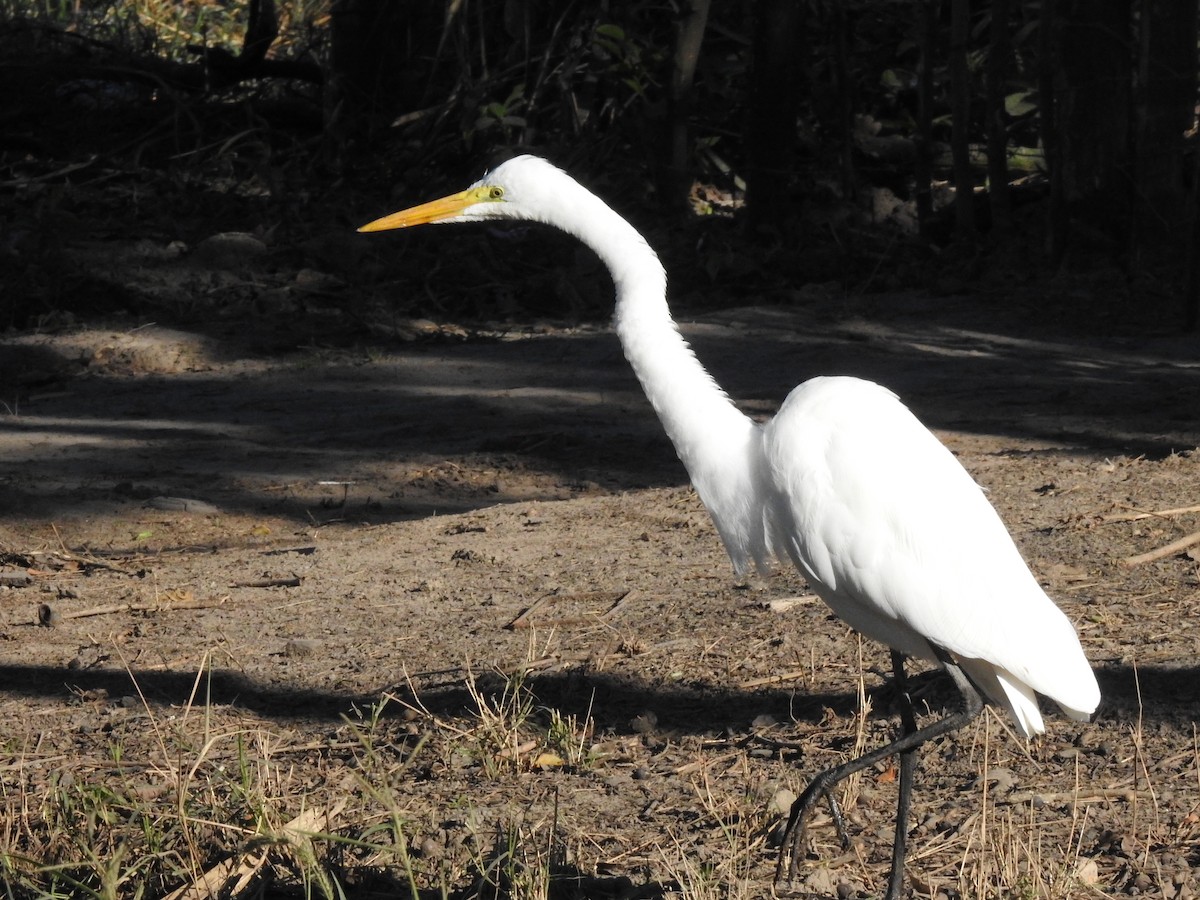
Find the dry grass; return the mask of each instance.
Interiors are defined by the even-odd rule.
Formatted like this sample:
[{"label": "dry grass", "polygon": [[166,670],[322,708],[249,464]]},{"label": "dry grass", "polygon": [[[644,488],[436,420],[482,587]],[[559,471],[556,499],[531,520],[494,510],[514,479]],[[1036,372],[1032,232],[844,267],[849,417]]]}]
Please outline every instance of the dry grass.
[{"label": "dry grass", "polygon": [[[538,705],[525,674],[464,677],[471,707],[460,717],[433,716],[414,694],[402,703],[391,697],[352,713],[329,740],[311,742],[209,702],[207,667],[186,706],[168,711],[137,699],[145,740],[136,756],[123,736],[113,733],[102,758],[68,759],[42,751],[36,740],[8,740],[0,801],[0,868],[10,897],[198,897],[218,883],[240,896],[267,882],[313,896],[338,897],[360,885],[385,883],[407,896],[484,894],[539,899],[590,879],[607,834],[559,818],[559,782],[547,783],[546,802],[514,804],[491,826],[479,807],[489,795],[558,771],[586,780],[592,766],[604,766],[591,724]],[[1128,775],[1127,783],[1087,784],[1077,759],[1073,784],[1038,783],[1039,748],[1029,754],[1001,718],[987,711],[962,738],[924,753],[908,872],[917,896],[1063,900],[1103,894],[1101,884],[1152,885],[1177,898],[1176,873],[1158,867],[1156,852],[1166,845],[1185,857],[1200,838],[1200,803],[1175,819],[1166,815],[1161,800],[1168,771],[1186,777],[1188,791],[1200,790],[1200,736],[1193,730],[1190,752],[1166,759],[1150,759],[1140,718],[1112,749]],[[767,839],[777,822],[766,801],[774,790],[744,750],[727,744],[724,753],[700,748],[676,771],[691,784],[688,807],[698,812],[652,844],[652,867],[665,873],[663,889],[701,900],[760,896],[773,851]],[[823,894],[860,893],[880,884],[887,867],[889,821],[869,822],[870,811],[891,803],[894,786],[885,772],[866,776],[844,807],[854,823],[855,850],[840,857],[827,846],[805,867],[806,887]],[[1097,817],[1126,821],[1128,872],[1100,870],[1084,845]],[[443,809],[413,813],[412,782],[439,778],[455,766],[478,773],[473,790],[446,798]],[[826,738],[844,739],[846,757],[877,741],[880,722],[868,718],[869,694],[861,687],[859,713]],[[942,750],[965,754],[975,787],[949,792],[936,771]],[[457,849],[439,846],[437,816],[461,817],[467,837]],[[1006,770],[1034,789],[1015,791],[997,781]]]},{"label": "dry grass", "polygon": [[[254,724],[230,725],[231,711],[213,706],[206,697],[207,666],[185,707],[175,711],[157,709],[145,701],[129,668],[149,739],[136,759],[121,738],[113,737],[103,760],[41,756],[36,742],[7,741],[0,804],[0,871],[8,897],[88,896],[108,900],[129,897],[200,898],[219,888],[240,897],[268,881],[302,890],[306,896],[341,897],[349,885],[383,877],[415,897],[432,889],[446,896],[452,884],[489,883],[509,897],[543,898],[564,857],[554,822],[514,822],[491,835],[467,803],[464,812],[473,832],[460,859],[446,866],[413,857],[412,837],[429,824],[413,821],[407,794],[415,766],[435,764],[455,754],[472,757],[486,778],[496,780],[544,767],[586,764],[590,725],[551,712],[538,724],[531,694],[522,674],[501,680],[493,693],[468,674],[467,688],[475,704],[474,715],[462,721],[433,721],[418,737],[397,726],[389,698],[346,717],[341,740],[300,745],[285,731]],[[46,777],[49,762],[61,767]]]}]

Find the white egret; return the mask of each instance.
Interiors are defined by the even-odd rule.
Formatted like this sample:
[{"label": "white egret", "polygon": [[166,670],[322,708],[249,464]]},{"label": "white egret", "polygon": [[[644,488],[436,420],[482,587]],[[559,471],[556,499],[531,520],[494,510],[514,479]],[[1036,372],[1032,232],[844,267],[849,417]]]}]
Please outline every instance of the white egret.
[{"label": "white egret", "polygon": [[[1052,698],[1072,718],[1085,721],[1099,704],[1099,688],[1072,625],[1038,585],[996,512],[959,462],[888,389],[854,377],[816,377],[793,389],[772,421],[759,425],[742,413],[705,370],[679,332],[667,306],[665,269],[641,235],[612,209],[562,171],[539,157],[520,156],[502,164],[465,191],[378,219],[358,230],[370,232],[434,223],[517,220],[542,222],[574,235],[598,254],[609,270],[616,288],[615,328],[626,355],[713,520],[739,575],[753,564],[765,571],[772,558],[791,560],[835,613],[864,635],[890,646],[902,704],[904,735],[896,741],[818,775],[792,808],[776,877],[795,875],[810,812],[825,797],[841,823],[831,788],[844,777],[890,755],[900,754],[900,790],[888,898],[897,897],[903,884],[906,825],[914,750],[924,741],[962,726],[981,710],[982,697],[1007,711],[1025,737],[1045,731],[1036,693]],[[903,656],[936,662],[948,671],[963,696],[964,708],[918,730],[904,690]]]}]

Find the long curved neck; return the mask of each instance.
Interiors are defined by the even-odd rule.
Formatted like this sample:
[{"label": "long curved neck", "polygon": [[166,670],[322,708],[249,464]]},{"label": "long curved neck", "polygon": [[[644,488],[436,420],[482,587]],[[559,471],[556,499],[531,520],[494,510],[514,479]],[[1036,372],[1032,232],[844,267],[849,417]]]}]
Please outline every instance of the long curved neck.
[{"label": "long curved neck", "polygon": [[738,409],[700,363],[676,326],[666,300],[666,276],[659,259],[639,233],[593,194],[589,194],[571,199],[573,208],[566,228],[595,251],[610,271],[616,290],[615,328],[627,358],[716,525],[739,573],[745,570],[752,555],[761,565],[761,511],[752,509],[755,494],[753,461],[758,451],[756,426]]},{"label": "long curved neck", "polygon": [[586,223],[586,228],[567,228],[598,254],[613,278],[616,295],[614,325],[626,357],[693,480],[707,468],[705,456],[720,451],[730,430],[741,432],[752,428],[752,422],[737,408],[700,363],[676,326],[666,300],[666,278],[663,265],[641,235],[628,223],[594,195],[588,194],[572,202],[575,221]]}]

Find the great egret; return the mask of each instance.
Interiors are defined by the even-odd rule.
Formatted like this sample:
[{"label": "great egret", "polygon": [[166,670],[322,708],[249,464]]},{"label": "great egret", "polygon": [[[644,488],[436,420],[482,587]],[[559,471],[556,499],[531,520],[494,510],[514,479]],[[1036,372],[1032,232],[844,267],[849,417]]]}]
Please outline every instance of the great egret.
[{"label": "great egret", "polygon": [[[996,512],[958,461],[887,388],[852,377],[816,377],[793,389],[772,421],[759,425],[740,412],[695,357],[669,313],[664,267],[640,234],[606,204],[554,165],[526,154],[505,162],[466,190],[371,222],[358,230],[372,232],[430,223],[521,220],[542,222],[572,234],[596,252],[611,273],[616,289],[615,327],[625,354],[709,512],[739,576],[753,564],[765,571],[772,557],[791,560],[835,613],[861,633],[892,648],[894,673],[902,696],[903,736],[894,742],[818,775],[792,807],[776,877],[796,874],[807,820],[815,804],[827,798],[840,827],[841,818],[830,790],[841,779],[890,755],[900,754],[900,790],[888,898],[898,897],[903,881],[907,811],[914,750],[927,739],[959,728],[980,711],[983,697],[1006,710],[1026,737],[1045,731],[1035,692],[1053,698],[1071,718],[1086,721],[1099,703],[1099,688],[1072,625],[1038,585]],[[904,689],[903,656],[937,662],[947,670],[963,695],[964,708],[918,731]]]}]

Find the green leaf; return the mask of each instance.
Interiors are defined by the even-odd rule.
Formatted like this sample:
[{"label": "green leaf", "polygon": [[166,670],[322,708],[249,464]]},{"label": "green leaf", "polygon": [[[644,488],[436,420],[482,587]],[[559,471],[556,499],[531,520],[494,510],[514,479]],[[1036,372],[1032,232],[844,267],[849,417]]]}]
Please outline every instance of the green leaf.
[{"label": "green leaf", "polygon": [[597,26],[595,30],[596,34],[605,37],[618,41],[625,41],[625,32],[621,27],[615,24],[602,24]]},{"label": "green leaf", "polygon": [[1004,102],[1005,112],[1012,117],[1017,117],[1029,114],[1037,110],[1038,106],[1036,91],[1022,91],[1007,95]]},{"label": "green leaf", "polygon": [[916,81],[914,74],[908,70],[891,68],[884,71],[880,77],[881,86],[885,89],[891,91],[898,91],[910,89],[915,85]]}]

